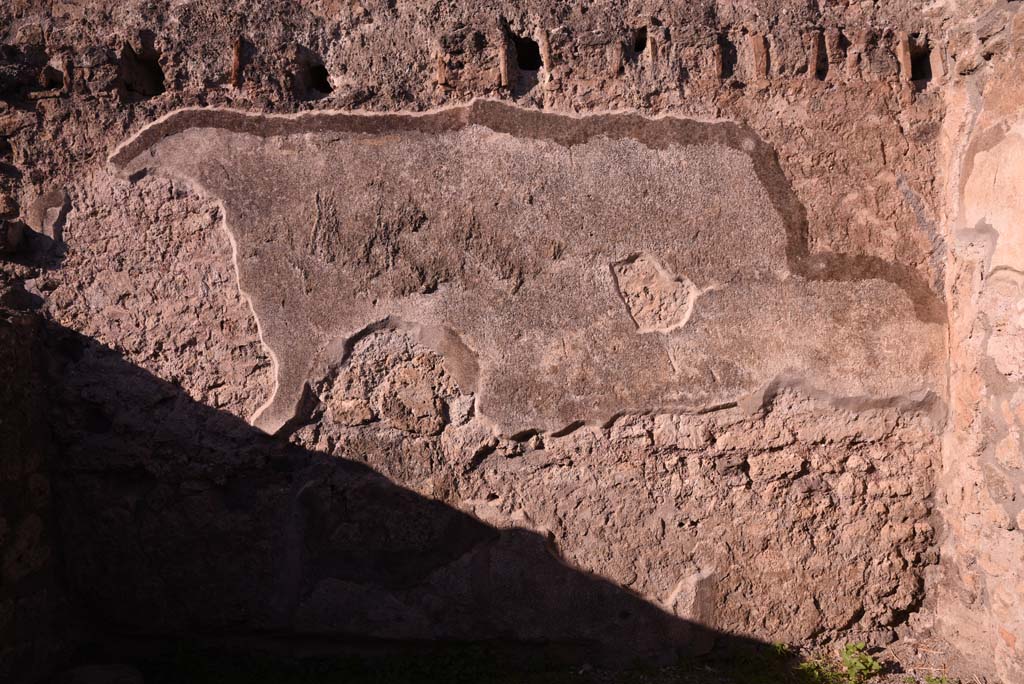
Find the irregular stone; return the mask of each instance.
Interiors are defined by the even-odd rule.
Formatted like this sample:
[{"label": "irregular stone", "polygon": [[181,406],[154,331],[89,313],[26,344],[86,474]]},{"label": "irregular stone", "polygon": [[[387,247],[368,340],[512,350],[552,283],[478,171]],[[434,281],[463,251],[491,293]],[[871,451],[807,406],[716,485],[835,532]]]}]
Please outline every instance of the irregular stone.
[{"label": "irregular stone", "polygon": [[359,398],[336,398],[329,403],[330,418],[341,425],[356,426],[368,423],[375,419],[375,415],[367,400]]},{"label": "irregular stone", "polygon": [[748,458],[750,477],[756,483],[794,477],[800,473],[806,462],[799,452],[783,450],[784,451],[762,453]]},{"label": "irregular stone", "polygon": [[419,434],[432,435],[439,433],[446,423],[443,405],[434,393],[432,379],[426,370],[420,367],[399,367],[385,378],[373,396],[373,402],[376,410],[387,423],[398,429]]},{"label": "irregular stone", "polygon": [[32,229],[56,242],[61,242],[63,225],[66,214],[70,207],[68,194],[62,189],[56,188],[45,192],[38,196],[30,205],[26,213],[25,221]]},{"label": "irregular stone", "polygon": [[663,414],[655,417],[654,422],[653,435],[654,445],[659,447],[670,446],[687,450],[696,450],[704,448],[711,444],[712,436],[706,424],[682,416]]}]

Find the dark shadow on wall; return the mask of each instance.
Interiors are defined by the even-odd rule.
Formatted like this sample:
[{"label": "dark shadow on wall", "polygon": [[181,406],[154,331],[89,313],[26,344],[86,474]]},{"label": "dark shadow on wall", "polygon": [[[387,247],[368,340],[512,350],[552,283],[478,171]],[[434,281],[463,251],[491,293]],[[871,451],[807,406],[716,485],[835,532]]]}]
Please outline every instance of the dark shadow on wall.
[{"label": "dark shadow on wall", "polygon": [[676,618],[625,589],[561,562],[553,541],[523,529],[499,530],[448,506],[398,486],[359,462],[324,455],[267,436],[234,416],[193,401],[182,389],[130,364],[116,352],[72,331],[51,326],[47,335],[51,421],[58,444],[53,476],[55,508],[64,575],[71,596],[95,635],[124,644],[169,645],[185,639],[197,644],[232,644],[243,651],[283,644],[290,650],[365,647],[378,651],[440,641],[497,643],[563,662],[617,666],[663,663],[716,648],[753,644]]}]

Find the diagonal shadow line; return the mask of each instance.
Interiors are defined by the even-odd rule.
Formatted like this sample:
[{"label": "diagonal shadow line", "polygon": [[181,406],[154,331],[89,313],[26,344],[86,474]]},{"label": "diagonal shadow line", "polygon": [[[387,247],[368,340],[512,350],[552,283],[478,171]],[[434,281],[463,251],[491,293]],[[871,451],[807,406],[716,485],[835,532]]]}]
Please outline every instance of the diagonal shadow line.
[{"label": "diagonal shadow line", "polygon": [[117,352],[71,330],[50,323],[46,337],[52,429],[57,443],[53,476],[53,498],[63,577],[75,605],[94,634],[121,640],[169,644],[182,639],[211,644],[233,639],[244,650],[277,641],[343,645],[372,643],[377,650],[427,643],[496,642],[555,654],[559,660],[613,666],[665,663],[718,648],[750,647],[756,642],[679,619],[622,587],[564,563],[552,541],[525,529],[497,529],[453,508],[401,487],[359,462],[318,453],[268,436],[235,416],[192,400],[181,388],[131,364]]}]

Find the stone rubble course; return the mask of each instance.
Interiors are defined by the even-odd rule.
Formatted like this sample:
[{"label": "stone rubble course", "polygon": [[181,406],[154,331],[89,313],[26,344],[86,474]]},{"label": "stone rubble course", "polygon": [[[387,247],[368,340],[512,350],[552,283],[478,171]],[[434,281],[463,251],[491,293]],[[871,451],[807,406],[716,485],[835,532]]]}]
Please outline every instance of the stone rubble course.
[{"label": "stone rubble course", "polygon": [[[259,650],[273,643],[479,641],[555,649],[560,660],[624,666],[637,657],[656,663],[752,640],[828,650],[859,639],[954,678],[1011,684],[1024,681],[1024,461],[1021,456],[1024,130],[1024,17],[1015,1],[730,0],[441,3],[382,0],[11,0],[0,7],[0,681],[27,681],[58,666],[94,678],[144,645],[194,636]],[[95,641],[120,649],[102,663],[67,660]]]}]

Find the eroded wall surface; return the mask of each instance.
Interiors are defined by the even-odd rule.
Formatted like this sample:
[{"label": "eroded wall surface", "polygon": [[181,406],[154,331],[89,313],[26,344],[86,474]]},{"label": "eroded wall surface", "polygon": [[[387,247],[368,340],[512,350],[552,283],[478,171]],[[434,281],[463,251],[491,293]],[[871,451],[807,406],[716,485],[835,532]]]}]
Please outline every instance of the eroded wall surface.
[{"label": "eroded wall surface", "polygon": [[1022,351],[1021,287],[1022,261],[1021,232],[1024,225],[1024,95],[1021,85],[1021,47],[1024,24],[1018,16],[1010,40],[1014,50],[994,71],[952,93],[947,143],[951,159],[948,224],[952,235],[950,302],[953,323],[950,333],[951,428],[946,437],[941,485],[947,530],[942,546],[944,577],[937,588],[940,626],[981,667],[991,664],[1004,682],[1024,679],[1024,578],[1021,561],[1024,556],[1024,463],[1020,440]]},{"label": "eroded wall surface", "polygon": [[[975,598],[978,550],[995,518],[972,512],[978,493],[952,494],[961,482],[991,483],[1011,472],[1010,453],[943,440],[948,406],[958,432],[989,434],[975,416],[988,415],[1012,439],[1012,391],[1000,380],[1000,400],[980,414],[964,389],[981,386],[980,362],[955,363],[947,390],[947,330],[955,359],[981,359],[962,323],[1010,309],[992,302],[1016,282],[1004,266],[996,288],[974,282],[948,212],[946,111],[958,91],[968,112],[980,101],[964,84],[1008,60],[1008,3],[609,3],[408,4],[345,2],[11,4],[3,8],[0,201],[5,283],[24,280],[23,294],[52,324],[49,418],[61,457],[53,474],[66,582],[98,633],[344,636],[545,640],[601,655],[614,647],[654,657],[702,650],[723,633],[804,644],[864,638],[877,645],[926,630],[936,614],[943,634],[990,635],[997,620],[1010,636],[977,671],[1015,672],[1014,591],[1000,578],[998,598]],[[965,193],[985,217],[987,179],[1015,158],[1012,146],[986,149]],[[1012,375],[1013,334],[987,344],[995,369]],[[1012,206],[957,230],[998,231]],[[175,120],[189,124],[151,140],[139,134]],[[1002,240],[1005,265],[1014,269],[1012,240]],[[1009,516],[1006,497],[983,510]],[[995,572],[1015,577],[1008,555]],[[433,120],[431,131],[396,124]],[[109,157],[134,139],[133,154]]]}]

